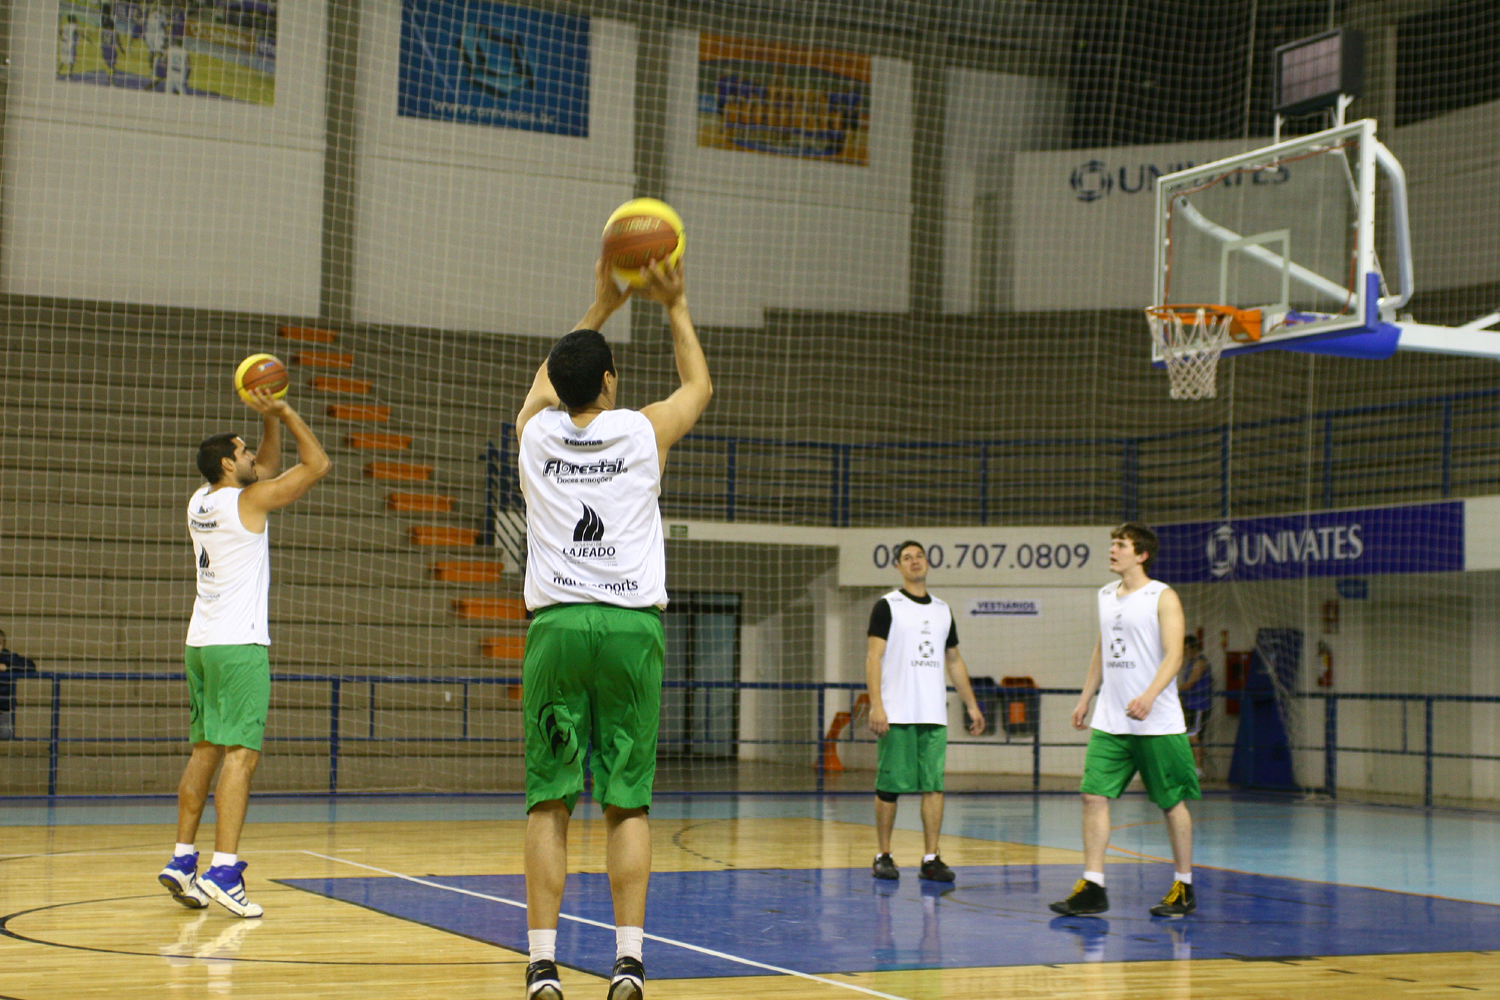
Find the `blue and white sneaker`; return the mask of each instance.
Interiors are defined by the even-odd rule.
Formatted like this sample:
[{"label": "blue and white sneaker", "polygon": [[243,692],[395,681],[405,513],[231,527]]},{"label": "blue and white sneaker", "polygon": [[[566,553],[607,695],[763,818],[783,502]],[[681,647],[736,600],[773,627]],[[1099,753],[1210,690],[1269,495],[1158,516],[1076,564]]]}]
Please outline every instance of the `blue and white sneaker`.
[{"label": "blue and white sneaker", "polygon": [[210,867],[198,881],[198,885],[209,898],[220,904],[237,916],[251,918],[263,916],[263,908],[258,904],[248,901],[242,874],[248,862],[240,861],[231,866]]},{"label": "blue and white sneaker", "polygon": [[208,899],[199,886],[196,873],[198,853],[188,855],[174,856],[167,866],[159,873],[158,880],[171,894],[176,901],[189,909],[202,909],[207,907]]}]

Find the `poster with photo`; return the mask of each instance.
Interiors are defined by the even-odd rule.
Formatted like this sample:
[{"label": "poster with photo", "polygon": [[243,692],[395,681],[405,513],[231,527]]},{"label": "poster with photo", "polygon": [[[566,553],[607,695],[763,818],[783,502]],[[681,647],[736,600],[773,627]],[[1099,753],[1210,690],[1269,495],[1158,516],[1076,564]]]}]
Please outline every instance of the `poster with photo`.
[{"label": "poster with photo", "polygon": [[702,33],[699,39],[698,88],[698,146],[867,166],[871,69],[869,55],[774,42],[766,42]]},{"label": "poster with photo", "polygon": [[403,0],[398,111],[399,115],[579,137],[588,136],[590,71],[590,19],[479,0]]},{"label": "poster with photo", "polygon": [[267,106],[274,104],[278,0],[61,0],[57,23],[57,80],[149,93],[218,99]]}]

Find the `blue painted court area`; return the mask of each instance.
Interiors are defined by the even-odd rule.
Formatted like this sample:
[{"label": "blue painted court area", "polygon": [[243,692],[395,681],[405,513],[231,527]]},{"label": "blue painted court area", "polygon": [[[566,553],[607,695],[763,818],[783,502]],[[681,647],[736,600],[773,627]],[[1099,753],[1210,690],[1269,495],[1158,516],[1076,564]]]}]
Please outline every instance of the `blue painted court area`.
[{"label": "blue painted court area", "polygon": [[[1116,961],[1291,957],[1500,949],[1500,906],[1224,870],[1196,869],[1198,912],[1180,920],[1152,919],[1147,912],[1172,881],[1170,865],[1111,865],[1108,871],[1112,910],[1098,917],[1056,918],[1046,904],[1066,894],[1078,874],[1074,865],[960,867],[954,889],[906,876],[894,884],[873,880],[866,869],[697,871],[653,873],[648,904],[647,966],[653,979],[764,975],[768,965],[810,974]],[[526,943],[523,876],[424,877],[425,884],[391,877],[284,880],[283,884],[524,953]],[[569,877],[562,912],[606,926],[562,920],[557,952],[568,966],[608,976],[615,953],[607,878],[602,874],[573,874]]]}]

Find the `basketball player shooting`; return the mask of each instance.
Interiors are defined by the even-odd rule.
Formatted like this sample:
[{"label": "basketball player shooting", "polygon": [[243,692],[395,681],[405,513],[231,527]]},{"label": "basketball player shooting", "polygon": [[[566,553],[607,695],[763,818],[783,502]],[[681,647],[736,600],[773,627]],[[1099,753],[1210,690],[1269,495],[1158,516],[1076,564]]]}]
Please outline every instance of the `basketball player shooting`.
[{"label": "basketball player shooting", "polygon": [[[201,442],[195,463],[207,482],[191,498],[186,512],[197,572],[197,593],[184,651],[189,692],[192,753],[179,783],[177,840],[172,859],[157,877],[178,902],[198,910],[211,898],[239,917],[261,917],[263,908],[247,898],[238,847],[247,809],[250,783],[259,761],[269,704],[269,514],[304,496],[332,466],[313,432],[289,404],[260,388],[242,397],[263,419],[262,443],[254,452],[235,433],[218,433]],[[209,868],[199,877],[195,839],[211,785],[216,797],[215,851]],[[281,473],[281,430],[283,423],[297,444],[299,463]]]},{"label": "basketball player shooting", "polygon": [[663,532],[657,499],[668,450],[693,427],[713,395],[709,371],[688,310],[681,267],[659,261],[644,269],[642,295],[665,306],[680,384],[669,397],[637,411],[617,408],[618,381],[610,347],[597,330],[632,294],[616,285],[603,256],[596,265],[595,300],[575,329],[555,343],[517,416],[521,484],[527,503],[526,607],[535,613],[525,640],[523,691],[528,819],[525,858],[530,963],[526,972],[527,1000],[563,1000],[556,961],[556,931],[567,868],[567,831],[572,810],[583,787],[584,751],[592,740],[593,796],[603,808],[607,840],[607,866],[616,922],[617,952],[608,1000],[641,1000],[644,994],[643,928],[652,850],[647,819],[654,779],[665,643],[660,615],[667,602]]}]

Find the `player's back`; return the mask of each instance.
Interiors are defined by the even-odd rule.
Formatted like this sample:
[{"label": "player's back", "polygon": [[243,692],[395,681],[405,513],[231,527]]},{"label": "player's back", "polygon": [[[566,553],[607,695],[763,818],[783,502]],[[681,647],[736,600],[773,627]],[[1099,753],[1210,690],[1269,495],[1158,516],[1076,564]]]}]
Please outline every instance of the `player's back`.
[{"label": "player's back", "polygon": [[239,498],[244,490],[237,488],[212,489],[206,485],[193,494],[188,506],[188,526],[196,561],[197,593],[186,643],[190,646],[268,644],[269,528],[257,533],[245,527],[239,516]]},{"label": "player's back", "polygon": [[528,560],[525,588],[526,604],[533,609],[557,603],[605,603],[628,607],[666,606],[664,547],[659,509],[660,467],[654,429],[647,417],[632,409],[600,412],[586,427],[577,427],[567,412],[552,407],[536,415],[525,425],[520,446],[520,481],[527,500]]}]

